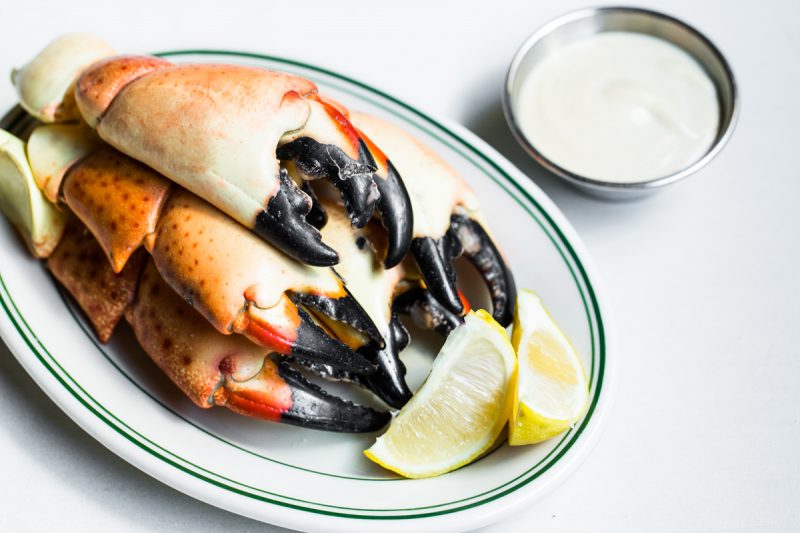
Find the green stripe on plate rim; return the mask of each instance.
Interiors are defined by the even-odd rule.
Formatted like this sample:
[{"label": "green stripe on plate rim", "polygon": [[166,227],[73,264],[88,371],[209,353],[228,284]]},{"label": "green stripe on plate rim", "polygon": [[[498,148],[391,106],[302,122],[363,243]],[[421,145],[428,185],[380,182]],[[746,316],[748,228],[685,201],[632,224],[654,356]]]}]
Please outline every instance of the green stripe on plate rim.
[{"label": "green stripe on plate rim", "polygon": [[[605,367],[605,335],[599,305],[585,269],[572,246],[550,216],[529,193],[495,162],[470,143],[437,121],[395,98],[365,84],[328,70],[305,63],[277,57],[245,52],[202,50],[185,50],[156,54],[169,57],[192,55],[225,56],[274,62],[310,71],[359,88],[367,94],[371,94],[388,101],[418,119],[413,123],[470,161],[496,183],[530,214],[551,240],[567,265],[581,295],[589,326],[592,349],[590,376],[592,381],[596,380],[592,401],[581,424],[567,432],[554,449],[538,463],[520,475],[491,490],[463,499],[431,506],[400,509],[361,509],[335,506],[301,500],[273,493],[237,482],[193,464],[141,435],[107,410],[72,378],[38,339],[19,311],[0,274],[0,304],[29,349],[57,381],[83,406],[104,423],[136,446],[175,468],[200,480],[227,491],[261,501],[297,510],[345,518],[389,520],[421,518],[452,513],[476,507],[510,494],[542,475],[561,459],[578,439],[594,414],[602,389]],[[335,84],[338,90],[363,98],[400,118],[411,122],[409,118],[381,102],[340,84]],[[410,514],[377,515],[357,514],[342,511],[360,511],[364,513],[391,513],[432,509],[464,502],[487,495],[485,499],[446,509]],[[373,478],[349,478],[320,472],[310,471],[322,475],[367,481],[379,481]],[[24,331],[9,307],[9,302],[28,332]],[[303,468],[259,456],[282,465],[307,471]],[[253,455],[258,454],[224,441],[228,444]],[[63,376],[49,363],[48,358],[65,375]],[[587,301],[581,279],[586,288],[591,305]],[[457,146],[445,139],[443,135],[458,142]],[[129,376],[120,370],[126,378],[138,386]],[[577,274],[567,255],[577,267]],[[70,386],[68,379],[82,394]],[[315,505],[323,508],[309,507],[303,504]],[[594,344],[597,333],[597,350]],[[278,500],[273,497],[282,498],[289,501]],[[593,316],[597,323],[595,331]],[[468,149],[466,154],[460,147]],[[547,461],[539,470],[535,469]]]}]

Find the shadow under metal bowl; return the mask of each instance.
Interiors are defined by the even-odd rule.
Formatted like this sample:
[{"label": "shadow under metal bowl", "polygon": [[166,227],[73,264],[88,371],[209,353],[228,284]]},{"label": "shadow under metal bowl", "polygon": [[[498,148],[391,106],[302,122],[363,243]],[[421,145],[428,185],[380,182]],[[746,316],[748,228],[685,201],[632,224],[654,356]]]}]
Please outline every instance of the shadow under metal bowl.
[{"label": "shadow under metal bowl", "polygon": [[[525,41],[516,54],[508,71],[503,99],[504,113],[513,133],[522,146],[544,167],[582,189],[595,195],[612,199],[634,198],[655,191],[661,187],[687,177],[705,165],[716,156],[730,137],[738,115],[738,95],[733,72],[719,50],[701,33],[686,23],[664,14],[648,10],[628,7],[604,7],[579,10],[562,16],[546,24]],[[714,84],[720,109],[718,130],[712,145],[700,159],[679,171],[659,178],[633,182],[615,182],[581,176],[566,169],[544,155],[536,148],[535,141],[524,134],[517,119],[518,101],[522,85],[528,73],[548,54],[562,47],[603,32],[630,32],[650,35],[674,44],[696,60]]]}]

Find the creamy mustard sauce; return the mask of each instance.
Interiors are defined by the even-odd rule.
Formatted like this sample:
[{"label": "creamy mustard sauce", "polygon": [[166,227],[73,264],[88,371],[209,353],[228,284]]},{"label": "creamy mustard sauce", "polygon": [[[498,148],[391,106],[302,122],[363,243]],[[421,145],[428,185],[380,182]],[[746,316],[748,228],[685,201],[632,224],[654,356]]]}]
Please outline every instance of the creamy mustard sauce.
[{"label": "creamy mustard sauce", "polygon": [[690,55],[671,43],[651,36],[628,32],[606,32],[568,45],[547,56],[533,68],[521,85],[517,108],[520,127],[531,142],[544,156],[566,169],[578,175],[615,182],[636,182],[667,176],[691,165],[706,153],[714,141],[719,125],[719,106],[714,85],[700,66]]}]

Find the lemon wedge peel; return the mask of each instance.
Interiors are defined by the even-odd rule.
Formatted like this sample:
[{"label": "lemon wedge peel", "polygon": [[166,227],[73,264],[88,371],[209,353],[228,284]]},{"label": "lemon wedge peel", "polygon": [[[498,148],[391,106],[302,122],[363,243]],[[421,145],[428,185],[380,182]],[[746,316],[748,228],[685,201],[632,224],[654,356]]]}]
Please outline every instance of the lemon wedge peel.
[{"label": "lemon wedge peel", "polygon": [[[529,290],[521,290],[518,295],[512,337],[512,344],[518,357],[519,374],[513,394],[513,405],[509,423],[509,445],[516,446],[539,443],[562,433],[574,425],[585,412],[589,404],[589,389],[585,371],[575,349],[534,292]],[[537,398],[537,389],[546,393],[538,396],[541,403],[543,396],[551,395],[547,399],[551,405],[537,408],[531,405]],[[561,397],[554,402],[552,396],[560,393]]]}]

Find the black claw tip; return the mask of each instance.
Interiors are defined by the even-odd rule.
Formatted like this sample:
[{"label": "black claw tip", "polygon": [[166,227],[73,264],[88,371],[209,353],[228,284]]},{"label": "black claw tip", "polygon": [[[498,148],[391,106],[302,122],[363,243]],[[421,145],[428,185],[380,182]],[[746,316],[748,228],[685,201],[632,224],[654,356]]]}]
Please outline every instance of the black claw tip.
[{"label": "black claw tip", "polygon": [[463,215],[452,215],[451,220],[451,232],[456,234],[460,242],[464,245],[463,252],[465,256],[475,267],[479,271],[488,288],[492,305],[492,316],[501,326],[505,327],[509,325],[513,319],[513,315],[516,298],[516,285],[512,274],[502,257],[497,247],[480,223]]},{"label": "black claw tip", "polygon": [[298,308],[298,314],[300,318],[300,324],[297,330],[297,336],[292,346],[291,352],[294,356],[329,365],[335,368],[363,374],[368,374],[375,371],[375,366],[360,355],[354,352],[343,343],[327,334],[322,328],[317,325],[305,310]]},{"label": "black claw tip", "polygon": [[381,216],[381,221],[388,234],[388,245],[384,264],[387,269],[397,265],[406,255],[411,245],[413,228],[413,215],[410,198],[404,184],[391,162],[387,160],[387,178],[382,178],[376,174],[375,179],[380,195],[377,208]]},{"label": "black claw tip", "polygon": [[411,250],[426,286],[438,301],[452,312],[461,315],[463,311],[463,306],[456,287],[456,276],[451,260],[461,252],[453,247],[454,242],[449,233],[437,241],[429,237],[418,237],[412,241]]},{"label": "black claw tip", "polygon": [[291,388],[292,402],[292,407],[281,415],[283,421],[289,423],[305,427],[324,430],[355,433],[376,431],[386,425],[391,417],[388,413],[380,412],[368,407],[357,405],[332,395],[306,379],[285,360],[281,360],[278,365],[279,374]]},{"label": "black claw tip", "polygon": [[376,169],[373,159],[362,140],[360,143],[358,160],[354,160],[337,146],[320,143],[309,137],[300,137],[279,147],[276,153],[280,160],[292,160],[303,173],[313,178],[326,178],[339,192],[353,225],[358,228],[363,227],[371,218],[380,194],[372,175]]},{"label": "black claw tip", "polygon": [[398,313],[410,316],[416,325],[424,329],[432,329],[444,336],[448,335],[451,331],[463,323],[464,319],[459,315],[452,312],[438,302],[428,290],[420,288],[414,288],[399,295],[393,302],[393,310]]},{"label": "black claw tip", "polygon": [[366,335],[376,343],[383,347],[385,343],[377,327],[364,309],[345,287],[345,295],[338,298],[333,298],[317,294],[294,293],[292,299],[297,303],[301,303],[319,311],[335,320],[349,325]]},{"label": "black claw tip", "polygon": [[315,266],[331,266],[338,263],[338,256],[333,249],[322,243],[319,231],[305,220],[312,206],[310,199],[292,182],[285,170],[281,169],[279,190],[270,200],[265,210],[257,215],[254,231],[265,240],[289,256],[304,263]]}]

